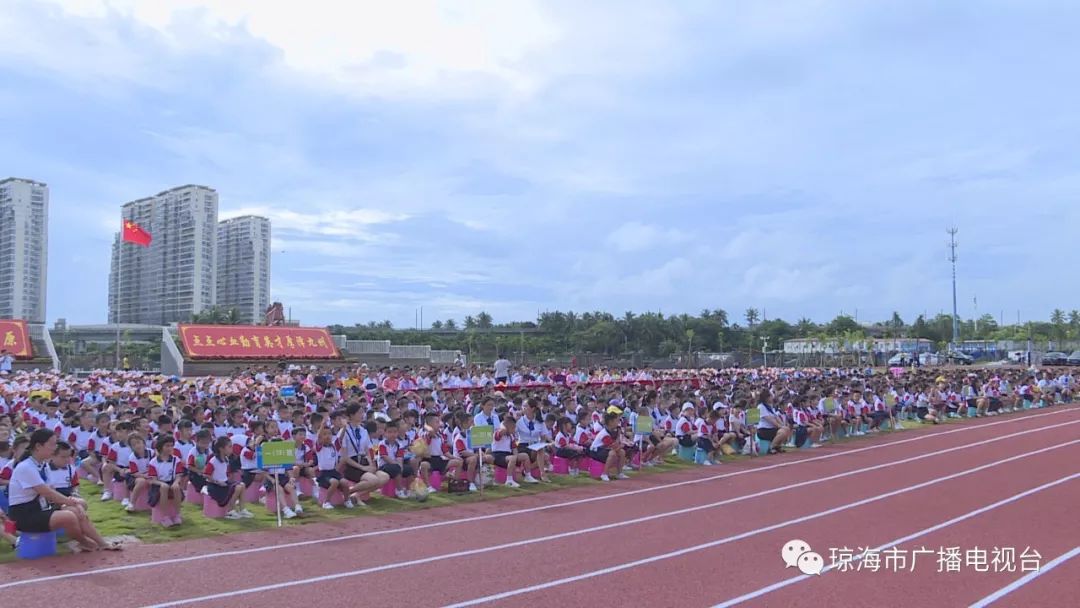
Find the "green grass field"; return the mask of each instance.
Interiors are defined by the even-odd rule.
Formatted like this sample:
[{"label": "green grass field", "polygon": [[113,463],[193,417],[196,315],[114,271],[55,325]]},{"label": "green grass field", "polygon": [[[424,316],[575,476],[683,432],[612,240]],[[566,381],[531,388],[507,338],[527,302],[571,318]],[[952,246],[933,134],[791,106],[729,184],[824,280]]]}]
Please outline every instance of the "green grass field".
[{"label": "green grass field", "polygon": [[[129,536],[145,543],[163,543],[178,540],[210,537],[234,532],[266,530],[276,527],[276,518],[260,504],[249,506],[256,518],[243,520],[216,520],[203,517],[200,508],[184,503],[182,510],[184,524],[168,530],[150,522],[149,513],[128,514],[117,501],[101,502],[99,486],[84,483],[81,489],[89,504],[91,519],[104,536]],[[317,522],[327,522],[359,517],[371,517],[392,513],[495,500],[513,496],[554,491],[564,488],[601,483],[583,475],[576,476],[554,475],[550,484],[523,485],[520,489],[511,489],[500,486],[486,486],[483,493],[472,493],[451,495],[442,492],[432,495],[425,501],[391,499],[374,495],[366,508],[323,510],[311,500],[302,501],[306,512],[299,518],[282,522],[284,526],[295,527]],[[696,465],[670,457],[666,464],[630,474],[634,476],[653,474],[689,468]],[[6,544],[0,548],[0,562],[16,560],[13,550]],[[735,462],[750,458],[747,456],[724,456],[725,461]],[[917,422],[905,421],[902,426],[909,429],[925,426]],[[756,409],[748,412],[748,421],[753,424],[757,418]],[[849,439],[831,440],[830,444],[846,443]],[[885,431],[881,434],[888,434],[895,431]]]},{"label": "green grass field", "polygon": [[[267,530],[276,527],[276,517],[260,503],[247,507],[256,517],[244,520],[216,520],[203,517],[200,508],[184,503],[182,509],[183,525],[167,529],[151,522],[149,512],[129,514],[116,501],[100,502],[101,488],[95,485],[83,483],[81,493],[89,505],[91,519],[103,536],[132,536],[145,543],[161,543],[179,540],[209,537],[236,532]],[[323,510],[309,498],[302,501],[305,511],[303,515],[293,520],[283,520],[283,526],[293,527],[314,523],[375,516],[398,512],[437,508],[450,505],[496,500],[512,496],[535,494],[571,487],[602,483],[582,474],[575,477],[563,475],[551,475],[552,482],[547,484],[522,484],[521,489],[512,489],[501,486],[485,486],[483,493],[449,494],[442,492],[430,495],[426,501],[392,499],[373,495],[367,507],[351,509],[337,508],[332,511]],[[630,473],[631,476],[646,475],[688,468],[694,465],[673,458],[663,465]],[[16,559],[13,549],[5,544],[0,549],[0,562]]]}]

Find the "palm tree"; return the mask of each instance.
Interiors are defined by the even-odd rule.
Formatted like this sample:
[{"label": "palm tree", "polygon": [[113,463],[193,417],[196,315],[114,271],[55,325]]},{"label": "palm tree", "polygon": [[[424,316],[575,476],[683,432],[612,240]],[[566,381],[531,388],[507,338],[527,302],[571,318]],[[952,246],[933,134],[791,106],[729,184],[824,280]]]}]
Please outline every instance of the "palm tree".
[{"label": "palm tree", "polygon": [[756,323],[759,319],[759,311],[755,308],[749,308],[745,310],[744,316],[749,326],[752,328]]},{"label": "palm tree", "polygon": [[436,320],[431,324],[431,328],[434,330],[441,330],[443,327],[443,322],[440,320]]},{"label": "palm tree", "polygon": [[464,327],[466,330],[475,329],[477,325],[476,319],[471,315],[465,317],[464,322]]},{"label": "palm tree", "polygon": [[458,329],[455,319],[447,319],[444,324],[445,329],[455,331]]},{"label": "palm tree", "polygon": [[812,333],[816,331],[817,327],[812,320],[806,317],[802,317],[797,323],[796,328],[797,335],[802,338],[808,338]]},{"label": "palm tree", "polygon": [[491,329],[493,325],[493,321],[491,315],[484,311],[481,311],[476,318],[476,324],[477,328],[482,329]]},{"label": "palm tree", "polygon": [[1060,309],[1054,309],[1051,315],[1050,320],[1054,330],[1055,337],[1059,340],[1063,340],[1066,332],[1065,330],[1066,316],[1064,311]]}]

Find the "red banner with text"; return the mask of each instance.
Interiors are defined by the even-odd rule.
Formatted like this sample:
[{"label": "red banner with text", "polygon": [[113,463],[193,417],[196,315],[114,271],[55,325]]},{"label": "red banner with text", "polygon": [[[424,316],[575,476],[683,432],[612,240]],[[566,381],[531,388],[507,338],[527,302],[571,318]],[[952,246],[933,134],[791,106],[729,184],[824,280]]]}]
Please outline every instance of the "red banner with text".
[{"label": "red banner with text", "polygon": [[0,320],[0,348],[16,358],[25,359],[33,358],[33,352],[26,321],[22,320]]},{"label": "red banner with text", "polygon": [[314,328],[275,326],[207,325],[196,325],[180,324],[179,331],[184,350],[190,358],[269,359],[335,359],[341,356],[328,331],[322,328]]}]

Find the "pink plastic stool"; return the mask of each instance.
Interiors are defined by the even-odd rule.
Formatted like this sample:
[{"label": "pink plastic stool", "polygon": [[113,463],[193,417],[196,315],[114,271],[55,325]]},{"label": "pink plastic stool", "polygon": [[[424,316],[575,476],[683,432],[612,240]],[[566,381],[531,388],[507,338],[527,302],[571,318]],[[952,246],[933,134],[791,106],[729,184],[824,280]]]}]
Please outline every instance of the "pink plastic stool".
[{"label": "pink plastic stool", "polygon": [[599,479],[604,474],[605,464],[596,460],[593,458],[589,458],[589,472],[591,476],[595,479]]},{"label": "pink plastic stool", "polygon": [[436,471],[432,471],[429,478],[430,486],[437,490],[441,489],[443,480],[440,472]]},{"label": "pink plastic stool", "polygon": [[532,477],[535,479],[540,479],[542,475],[542,471],[537,467],[538,468],[533,468],[530,472]]},{"label": "pink plastic stool", "polygon": [[143,512],[152,511],[148,501],[148,488],[144,488],[142,492],[139,495],[134,503],[134,512]]},{"label": "pink plastic stool", "polygon": [[380,491],[383,496],[391,498],[396,498],[396,480],[392,479],[381,487]]},{"label": "pink plastic stool", "polygon": [[156,506],[151,508],[151,522],[165,526],[169,526],[173,525],[174,521],[178,524],[182,522],[179,512],[172,503],[168,503],[163,500]]},{"label": "pink plastic stool", "polygon": [[253,504],[258,502],[264,489],[261,483],[257,484],[253,482],[251,485],[246,487],[243,494],[244,502]]},{"label": "pink plastic stool", "polygon": [[635,467],[641,467],[641,452],[635,452],[631,462],[631,465]]},{"label": "pink plastic stool", "polygon": [[121,501],[129,497],[127,486],[124,481],[113,481],[110,485],[114,501]]},{"label": "pink plastic stool", "polygon": [[314,497],[315,495],[315,485],[312,479],[301,477],[297,481],[297,486],[301,494],[305,496]]},{"label": "pink plastic stool", "polygon": [[[271,514],[275,514],[277,511],[277,491],[272,488],[266,492],[266,500],[265,505],[267,509]],[[290,506],[290,499],[284,486],[282,486],[280,491],[284,506]],[[335,492],[336,496],[340,496],[340,492]],[[331,503],[334,504],[341,504],[340,502],[338,503]]]},{"label": "pink plastic stool", "polygon": [[213,519],[220,519],[224,518],[227,512],[226,508],[222,507],[210,496],[203,496],[203,515],[208,518]]},{"label": "pink plastic stool", "polygon": [[558,474],[565,475],[569,474],[570,462],[568,459],[557,456],[553,456],[552,461],[553,473]]},{"label": "pink plastic stool", "polygon": [[328,502],[335,506],[340,506],[344,504],[344,496],[340,490],[334,490],[332,494],[326,489],[320,487],[318,493],[318,500],[320,504],[324,504]]},{"label": "pink plastic stool", "polygon": [[201,505],[203,496],[195,486],[193,483],[189,482],[186,487],[184,499],[187,503]]}]

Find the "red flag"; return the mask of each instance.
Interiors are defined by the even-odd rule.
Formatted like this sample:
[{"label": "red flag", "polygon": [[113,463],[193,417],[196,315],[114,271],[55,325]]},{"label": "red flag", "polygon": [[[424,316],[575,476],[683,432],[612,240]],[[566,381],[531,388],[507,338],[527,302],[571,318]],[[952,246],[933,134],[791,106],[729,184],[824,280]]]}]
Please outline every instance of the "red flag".
[{"label": "red flag", "polygon": [[145,247],[149,247],[152,239],[151,234],[135,223],[129,220],[124,220],[122,227],[122,242],[130,242]]}]

